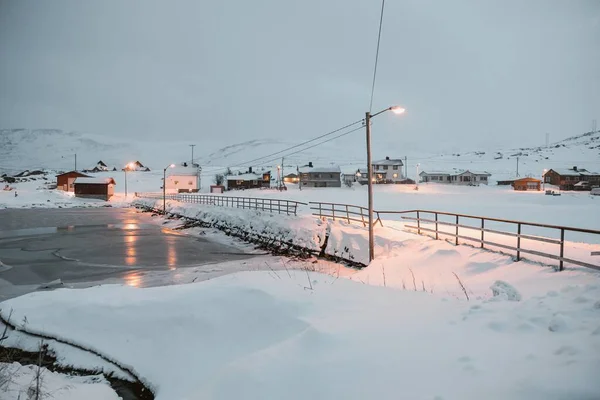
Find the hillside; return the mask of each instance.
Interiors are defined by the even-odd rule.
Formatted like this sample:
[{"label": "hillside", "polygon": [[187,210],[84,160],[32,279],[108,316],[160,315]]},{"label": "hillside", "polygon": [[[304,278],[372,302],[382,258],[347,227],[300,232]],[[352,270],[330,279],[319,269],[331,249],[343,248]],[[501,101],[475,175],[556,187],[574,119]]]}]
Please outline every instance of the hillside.
[{"label": "hillside", "polygon": [[[44,169],[61,170],[72,169],[74,165],[74,154],[77,153],[78,169],[91,168],[102,159],[110,168],[121,166],[132,160],[138,160],[152,169],[160,169],[171,163],[179,163],[191,160],[191,150],[188,142],[128,141],[118,138],[51,129],[1,129],[0,134],[0,169],[2,173],[15,174],[23,170]],[[374,139],[374,160],[387,156],[398,157],[408,156],[408,175],[414,178],[417,162],[421,170],[440,170],[451,171],[459,169],[485,170],[493,174],[492,181],[516,175],[518,157],[519,176],[540,176],[543,169],[576,166],[593,170],[600,170],[600,132],[588,132],[553,143],[547,147],[500,149],[476,151],[465,145],[465,152],[436,154],[416,153],[406,149],[400,140],[396,146],[388,140],[385,145]],[[365,164],[364,146],[360,132],[318,146],[319,141],[281,152],[299,143],[292,140],[254,139],[238,143],[227,144],[225,138],[213,137],[208,141],[196,142],[195,158],[204,168],[208,175],[230,166],[234,170],[244,168],[248,165],[271,168],[281,163],[281,157],[285,155],[284,164],[286,169],[290,170],[309,161],[320,164],[333,162],[339,164],[343,171],[349,172]],[[300,151],[309,146],[315,147]]]}]

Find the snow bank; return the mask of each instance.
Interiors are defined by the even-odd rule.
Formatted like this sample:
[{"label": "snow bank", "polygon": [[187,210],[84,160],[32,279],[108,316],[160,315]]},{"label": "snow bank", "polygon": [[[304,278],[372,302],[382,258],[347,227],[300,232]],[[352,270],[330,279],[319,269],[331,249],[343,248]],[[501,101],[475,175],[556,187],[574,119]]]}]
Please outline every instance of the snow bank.
[{"label": "snow bank", "polygon": [[154,389],[158,399],[209,398],[216,399],[312,398],[378,399],[536,399],[595,398],[600,391],[596,373],[600,360],[600,312],[594,305],[600,297],[599,284],[571,286],[516,302],[463,301],[416,292],[386,289],[300,270],[291,270],[278,278],[267,272],[246,272],[188,285],[141,289],[112,285],[79,290],[62,289],[52,292],[33,293],[2,303],[3,317],[12,308],[16,322],[27,316],[27,328],[70,340],[98,351],[131,366]]},{"label": "snow bank", "polygon": [[[40,398],[43,399],[50,398],[64,400],[78,400],[82,399],[91,400],[103,400],[120,399],[102,375],[94,376],[70,376],[53,372],[43,367],[41,369],[41,383]],[[36,366],[28,365],[24,366],[16,362],[11,364],[0,363],[0,371],[9,377],[8,384],[4,387],[0,387],[1,392],[0,397],[3,400],[10,400],[29,399],[28,390],[35,381],[37,370]]]}]

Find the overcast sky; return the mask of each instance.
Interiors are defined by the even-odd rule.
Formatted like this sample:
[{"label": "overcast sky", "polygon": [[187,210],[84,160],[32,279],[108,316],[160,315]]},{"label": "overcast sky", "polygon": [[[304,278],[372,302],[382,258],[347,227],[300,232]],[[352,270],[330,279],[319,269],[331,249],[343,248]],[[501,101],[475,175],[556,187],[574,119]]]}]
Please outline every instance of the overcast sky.
[{"label": "overcast sky", "polygon": [[[308,139],[363,117],[368,108],[380,7],[379,0],[128,1],[55,1],[0,0],[0,128],[55,128],[88,132],[114,137],[164,137],[198,141],[219,136],[225,145],[253,138]],[[396,103],[407,108],[406,116],[382,115],[374,123],[375,142],[434,149],[533,145],[544,144],[546,131],[554,141],[591,130],[592,119],[600,119],[600,0],[387,0],[373,112]],[[362,135],[355,138],[362,145]]]}]

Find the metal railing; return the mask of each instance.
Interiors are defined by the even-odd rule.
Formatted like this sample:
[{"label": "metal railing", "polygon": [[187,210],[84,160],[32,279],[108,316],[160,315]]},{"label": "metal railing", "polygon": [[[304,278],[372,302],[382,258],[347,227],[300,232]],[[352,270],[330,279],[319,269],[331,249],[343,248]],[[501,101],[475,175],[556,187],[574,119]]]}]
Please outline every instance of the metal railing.
[{"label": "metal railing", "polygon": [[[367,226],[368,220],[368,208],[360,206],[336,203],[318,202],[309,202],[310,210],[313,210],[312,215],[320,217],[329,218],[346,221],[349,223],[352,221],[361,223],[365,226]],[[378,221],[383,226],[378,212],[374,210],[374,216],[376,216],[375,225]]]},{"label": "metal railing", "polygon": [[[516,252],[516,261],[522,260],[521,253],[558,261],[559,270],[563,270],[565,263],[577,265],[600,270],[600,265],[574,258],[565,256],[565,235],[574,233],[592,235],[600,241],[600,231],[588,229],[520,221],[428,210],[386,211],[377,210],[373,212],[376,217],[374,224],[378,222],[383,226],[381,215],[399,215],[400,219],[406,221],[412,221],[415,225],[404,224],[404,228],[414,231],[419,234],[427,234],[438,240],[449,237],[453,239],[454,244],[458,246],[459,240],[477,244],[480,248],[493,247]],[[342,220],[359,222],[366,226],[368,219],[368,208],[359,206],[335,203],[311,202],[310,207],[315,216]],[[543,249],[535,249],[533,243],[543,243],[557,245],[556,254],[549,253]],[[554,232],[556,237],[549,237],[547,230]],[[509,238],[512,243],[508,243],[502,238]],[[589,244],[592,240],[582,241]],[[591,255],[597,253],[592,250]],[[524,232],[527,227],[528,233]]]},{"label": "metal railing", "polygon": [[[192,203],[228,207],[266,211],[273,213],[292,215],[297,215],[298,206],[307,204],[301,202],[282,199],[259,198],[209,195],[197,194],[179,194],[166,194],[165,198],[168,200],[174,200],[187,203]],[[136,197],[155,199],[163,199],[163,193],[136,193]]]}]

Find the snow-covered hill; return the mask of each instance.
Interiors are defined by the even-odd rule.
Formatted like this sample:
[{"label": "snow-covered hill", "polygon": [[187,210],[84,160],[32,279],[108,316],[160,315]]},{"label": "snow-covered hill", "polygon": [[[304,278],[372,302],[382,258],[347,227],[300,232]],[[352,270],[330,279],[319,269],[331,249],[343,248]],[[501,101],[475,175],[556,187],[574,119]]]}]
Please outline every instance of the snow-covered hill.
[{"label": "snow-covered hill", "polygon": [[[142,139],[119,138],[51,129],[2,129],[0,133],[0,172],[16,173],[26,169],[42,169],[65,170],[74,168],[74,154],[77,154],[78,169],[91,168],[101,159],[110,167],[120,167],[133,160],[138,160],[152,169],[161,169],[172,163],[180,163],[191,159],[190,143],[173,141],[149,141]],[[453,153],[425,153],[412,151],[404,145],[401,138],[396,142],[389,138],[373,140],[373,158],[378,159],[388,156],[395,158],[408,157],[408,175],[414,178],[417,163],[421,171],[440,170],[449,171],[467,169],[492,172],[492,181],[515,176],[517,171],[517,157],[520,176],[540,176],[544,169],[576,166],[594,171],[600,171],[600,132],[588,132],[553,143],[546,147],[506,149],[488,149],[474,150],[468,143],[464,144],[465,152]],[[250,166],[272,168],[280,163],[283,156],[285,168],[290,171],[310,161],[316,164],[337,163],[347,172],[365,165],[364,139],[360,131],[323,144],[317,141],[290,149],[301,141],[263,138],[256,138],[238,143],[228,143],[226,135],[215,135],[195,141],[195,159],[209,173],[230,167],[234,170]]]}]

